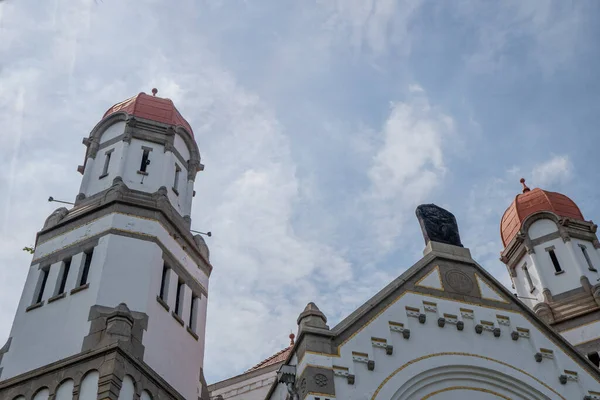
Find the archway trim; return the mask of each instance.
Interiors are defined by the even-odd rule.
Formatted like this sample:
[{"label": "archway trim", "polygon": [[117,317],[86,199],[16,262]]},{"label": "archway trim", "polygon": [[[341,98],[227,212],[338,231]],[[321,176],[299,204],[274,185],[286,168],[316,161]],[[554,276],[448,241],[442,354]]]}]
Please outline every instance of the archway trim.
[{"label": "archway trim", "polygon": [[383,380],[376,390],[370,400],[375,400],[378,394],[388,381],[389,381],[398,373],[409,366],[416,363],[430,358],[444,356],[458,356],[473,357],[500,364],[511,369],[521,373],[536,381],[538,383],[555,394],[559,398],[563,400],[567,400],[566,398],[542,381],[534,376],[521,369],[515,367],[505,362],[488,357],[464,352],[443,352],[439,353],[429,354],[412,360],[399,367]]}]

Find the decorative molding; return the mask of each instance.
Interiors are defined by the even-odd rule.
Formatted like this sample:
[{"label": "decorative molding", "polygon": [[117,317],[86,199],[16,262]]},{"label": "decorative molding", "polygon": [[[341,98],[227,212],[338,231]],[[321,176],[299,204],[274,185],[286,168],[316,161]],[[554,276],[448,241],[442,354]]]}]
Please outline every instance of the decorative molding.
[{"label": "decorative molding", "polygon": [[49,223],[37,234],[35,247],[53,238],[64,234],[101,218],[109,214],[118,213],[159,222],[168,233],[173,237],[181,238],[184,243],[185,250],[199,267],[209,276],[212,270],[210,263],[202,252],[189,229],[189,224],[174,208],[168,199],[166,188],[162,187],[156,192],[151,194],[140,191],[129,189],[118,176],[110,188],[86,199],[70,210],[56,210],[47,220],[58,221]]}]

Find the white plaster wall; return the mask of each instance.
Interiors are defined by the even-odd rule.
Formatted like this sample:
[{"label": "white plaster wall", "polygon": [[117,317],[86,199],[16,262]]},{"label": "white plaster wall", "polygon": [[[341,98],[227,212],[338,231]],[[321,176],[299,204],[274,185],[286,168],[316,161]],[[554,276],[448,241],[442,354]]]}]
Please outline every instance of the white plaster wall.
[{"label": "white plaster wall", "polygon": [[97,298],[97,304],[109,307],[115,307],[121,303],[125,303],[131,311],[147,312],[150,301],[156,302],[155,297],[159,294],[160,286],[160,279],[154,279],[157,274],[162,276],[162,251],[156,243],[115,235],[106,235],[107,247],[105,263],[102,275],[100,279],[100,288]]},{"label": "white plaster wall", "polygon": [[74,384],[73,380],[69,379],[61,384],[57,390],[55,396],[55,400],[72,400],[73,398],[73,392]]},{"label": "white plaster wall", "polygon": [[[171,314],[173,308],[167,312],[156,300],[157,290],[148,304],[147,311],[150,316],[147,330],[144,334],[143,341],[145,348],[144,361],[187,399],[197,398],[197,390],[202,359],[202,352],[204,337],[199,335],[198,342],[187,331],[185,327],[180,325]],[[159,271],[157,271],[156,290],[160,281]],[[202,314],[207,310],[200,310]]]},{"label": "white plaster wall", "polygon": [[276,371],[272,371],[233,383],[227,386],[211,392],[211,398],[222,395],[225,400],[264,400],[272,384],[276,378]]},{"label": "white plaster wall", "polygon": [[187,161],[188,160],[190,159],[190,152],[185,142],[182,138],[179,133],[176,133],[174,139],[174,146],[181,155],[183,159]]},{"label": "white plaster wall", "polygon": [[[26,308],[32,304],[35,289],[39,273],[39,264],[32,265],[28,276],[25,285],[10,334],[12,338],[10,351],[4,355],[2,362],[4,379],[11,377],[56,361],[80,352],[83,339],[89,332],[89,323],[88,318],[90,307],[95,304],[106,253],[107,239],[102,237],[95,249],[88,277],[89,288],[51,303],[45,303],[42,307],[26,312]],[[78,268],[81,263],[81,255],[73,259],[66,290],[69,291],[75,287]],[[52,292],[56,282],[49,279],[46,287],[45,296]]]},{"label": "white plaster wall", "polygon": [[135,392],[134,382],[132,378],[128,375],[126,375],[123,379],[121,388],[119,394],[118,400],[133,400],[133,399]]},{"label": "white plaster wall", "polygon": [[41,244],[39,244],[34,253],[34,260],[54,252],[66,246],[107,231],[112,228],[116,228],[125,232],[140,233],[149,236],[153,236],[159,239],[171,252],[174,256],[192,275],[204,288],[208,290],[208,277],[195,263],[188,253],[182,249],[178,242],[170,236],[168,232],[158,221],[140,218],[124,214],[114,213],[100,218]]},{"label": "white plaster wall", "polygon": [[[179,211],[180,215],[189,215],[189,210],[186,209],[187,198],[188,194],[187,181],[187,170],[186,165],[183,165],[171,151],[166,153],[167,161],[165,166],[166,170],[166,184],[165,185],[168,189],[168,196],[171,203]],[[177,193],[173,190],[176,167],[175,166],[177,164],[181,170],[178,177]]]},{"label": "white plaster wall", "polygon": [[79,400],[97,400],[99,373],[96,371],[92,371],[87,374],[84,378],[81,383],[80,388]]},{"label": "white plaster wall", "polygon": [[585,325],[561,332],[561,335],[574,346],[588,342],[596,339],[600,337],[600,322],[595,322],[590,324]]},{"label": "white plaster wall", "polygon": [[446,391],[442,393],[436,394],[428,399],[435,400],[462,400],[476,397],[479,400],[498,400],[498,396],[494,394],[486,393],[487,392],[469,390],[457,387],[457,388],[451,391]]},{"label": "white plaster wall", "polygon": [[[330,367],[334,365],[346,367],[356,376],[355,385],[348,385],[345,377],[335,377],[336,398],[348,400],[371,398],[380,383],[387,379],[376,399],[391,399],[405,382],[409,382],[416,374],[440,366],[463,366],[494,371],[508,376],[512,382],[520,382],[544,393],[551,399],[568,399],[581,398],[600,384],[597,380],[557,346],[521,314],[467,303],[435,298],[414,293],[406,293],[342,345],[339,356],[330,357],[322,355],[305,356],[298,367],[298,374],[309,364]],[[464,331],[458,331],[454,325],[448,324],[443,328],[437,326],[437,317],[445,313],[455,314],[465,322]],[[491,321],[501,329],[501,337],[495,338],[491,332],[484,331],[480,336],[474,332],[474,325],[482,320]],[[557,378],[565,369],[579,372],[579,383],[560,384]],[[368,358],[375,361],[375,371],[368,371],[364,363],[353,361],[352,351],[367,353]],[[400,333],[390,331],[388,321],[402,322],[412,332],[409,340],[404,339]],[[371,337],[385,338],[395,348],[392,356],[386,354],[384,349],[373,347]],[[405,306],[417,307],[428,316],[426,323],[421,325],[416,318],[407,316]],[[544,360],[540,363],[535,362],[534,355],[541,347],[554,350],[554,360]],[[529,329],[531,337],[512,340],[509,333],[517,327]],[[436,302],[438,306],[437,313],[423,311],[423,300]],[[468,308],[474,310],[474,319],[462,319],[460,308]],[[509,317],[509,326],[497,324],[497,313]],[[543,384],[556,391],[557,395]],[[522,373],[512,366],[526,372]]]},{"label": "white plaster wall", "polygon": [[[515,290],[521,301],[533,309],[536,304],[544,301],[543,294],[543,286],[540,280],[537,270],[534,266],[532,255],[526,255],[518,264],[515,270],[516,276],[513,280],[515,286]],[[522,266],[526,265],[530,276],[535,289],[532,293]]]},{"label": "white plaster wall", "polygon": [[[112,185],[113,180],[118,174],[118,168],[120,163],[120,159],[125,156],[123,152],[123,142],[119,142],[100,150],[99,150],[94,161],[91,165],[87,165],[86,168],[91,168],[88,186],[84,188],[83,181],[80,192],[83,193],[88,197],[107,189]],[[107,169],[108,175],[104,177],[100,178],[102,176],[105,162],[106,152],[112,150],[108,171]]]},{"label": "white plaster wall", "polygon": [[589,270],[589,267],[581,248],[579,245],[584,245],[593,267],[600,272],[600,255],[594,247],[592,242],[582,240],[578,239],[572,239],[573,250],[576,257],[578,261],[581,265],[583,270],[588,278],[592,286],[598,283],[598,278],[600,278],[600,273]]},{"label": "white plaster wall", "polygon": [[118,121],[108,127],[102,134],[100,138],[100,143],[103,143],[120,135],[124,133],[125,131],[126,125],[125,121]]},{"label": "white plaster wall", "polygon": [[529,236],[532,240],[554,232],[558,231],[558,228],[555,222],[549,219],[541,219],[534,222],[529,228],[528,232]]},{"label": "white plaster wall", "polygon": [[[132,139],[127,151],[127,158],[125,162],[125,170],[123,174],[124,183],[130,188],[151,193],[156,191],[159,187],[163,186],[170,187],[170,182],[165,181],[165,174],[166,154],[162,145],[137,139]],[[149,174],[145,176],[137,173],[139,171],[143,154],[143,147],[153,148],[149,155],[150,163],[145,171]],[[144,177],[142,185],[142,177]]]},{"label": "white plaster wall", "polygon": [[[576,288],[581,287],[580,279],[581,275],[580,267],[575,264],[565,244],[561,238],[557,238],[533,247],[535,254],[537,275],[543,274],[546,286],[551,292],[554,295]],[[558,275],[555,274],[555,270],[551,260],[549,254],[545,249],[551,246],[555,246],[555,253],[561,267],[564,272]]]},{"label": "white plaster wall", "polygon": [[204,363],[203,363],[205,351],[205,342],[203,338],[205,338],[206,329],[207,313],[207,304],[208,300],[206,296],[202,295],[198,301],[198,311],[197,320],[196,333],[199,337],[200,353],[201,367],[204,368]]}]

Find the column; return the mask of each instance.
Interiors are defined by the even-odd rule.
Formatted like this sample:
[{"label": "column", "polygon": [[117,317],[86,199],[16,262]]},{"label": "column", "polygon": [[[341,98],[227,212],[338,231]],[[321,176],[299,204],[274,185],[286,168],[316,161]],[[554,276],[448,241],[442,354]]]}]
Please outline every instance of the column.
[{"label": "column", "polygon": [[91,177],[91,175],[93,168],[95,160],[95,158],[89,157],[88,156],[87,162],[86,160],[84,172],[79,192],[85,194],[87,191]]},{"label": "column", "polygon": [[580,276],[586,276],[586,272],[587,268],[584,269],[583,267],[576,256],[576,255],[574,251],[572,242],[569,237],[565,242],[564,242],[571,257],[573,263],[577,268],[580,274]]},{"label": "column", "polygon": [[130,141],[123,140],[125,141],[122,142],[121,155],[116,173],[116,176],[123,178],[125,170],[126,161],[128,157],[128,153],[130,144]]}]

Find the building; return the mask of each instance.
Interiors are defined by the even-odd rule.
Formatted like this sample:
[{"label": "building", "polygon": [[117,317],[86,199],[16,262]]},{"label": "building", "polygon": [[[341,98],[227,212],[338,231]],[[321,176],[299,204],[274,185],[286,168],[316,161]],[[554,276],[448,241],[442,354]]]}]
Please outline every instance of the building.
[{"label": "building", "polygon": [[[584,218],[582,212],[573,201],[563,194],[528,188],[522,179],[523,189],[502,216],[500,234],[505,247],[500,258],[506,264],[516,293],[511,293],[475,262],[460,242],[457,228],[454,240],[435,241],[427,237],[423,258],[335,327],[329,328],[325,316],[313,302],[298,317],[299,330],[297,342],[271,358],[279,362],[262,370],[259,385],[256,369],[209,386],[212,398],[225,400],[292,399],[295,391],[299,399],[457,399],[461,398],[548,399],[600,399],[600,378],[598,374],[600,342],[600,246],[596,234],[597,226]],[[429,222],[427,229],[442,232],[452,225],[453,216]],[[278,381],[277,373],[283,365],[291,366],[292,387]]]},{"label": "building", "polygon": [[523,189],[506,211],[501,222],[501,236],[505,246],[501,259],[507,266],[517,292],[515,296],[472,259],[469,250],[462,246],[454,216],[434,205],[419,206],[417,212],[424,234],[426,245],[422,259],[333,328],[328,327],[326,318],[314,303],[309,303],[298,319],[299,330],[297,340],[279,371],[277,380],[265,395],[267,399],[353,400],[364,399],[565,399],[600,399],[599,344],[600,329],[599,284],[600,248],[594,223],[585,219],[576,204],[565,195],[537,189],[530,190],[522,179]]},{"label": "building", "polygon": [[565,195],[524,186],[502,218],[500,233],[505,248],[500,255],[511,277],[515,294],[503,286],[473,259],[462,243],[454,215],[434,205],[420,205],[416,211],[425,241],[424,257],[337,325],[330,328],[325,314],[312,302],[298,315],[298,334],[289,336],[291,345],[242,374],[208,386],[204,380],[203,359],[209,279],[212,271],[207,247],[201,235],[192,235],[190,218],[196,176],[203,168],[192,129],[170,100],[158,97],[155,89],[151,95],[141,93],[110,108],[83,142],[86,147],[81,186],[72,209],[60,207],[47,218],[37,237],[33,258],[8,340],[0,350],[0,400],[159,400],[168,399],[279,400],[296,399],[307,400],[510,399],[600,399],[600,248],[594,223],[586,220],[577,205]]},{"label": "building", "polygon": [[203,362],[208,286],[212,268],[207,247],[200,235],[193,236],[190,231],[193,188],[197,173],[203,169],[192,129],[170,100],[157,97],[154,89],[152,95],[141,93],[111,107],[83,141],[86,147],[85,161],[79,169],[83,176],[73,208],[59,208],[48,217],[36,238],[35,251],[8,341],[0,350],[0,399],[20,400],[111,399],[204,399],[208,397],[203,375]]}]

